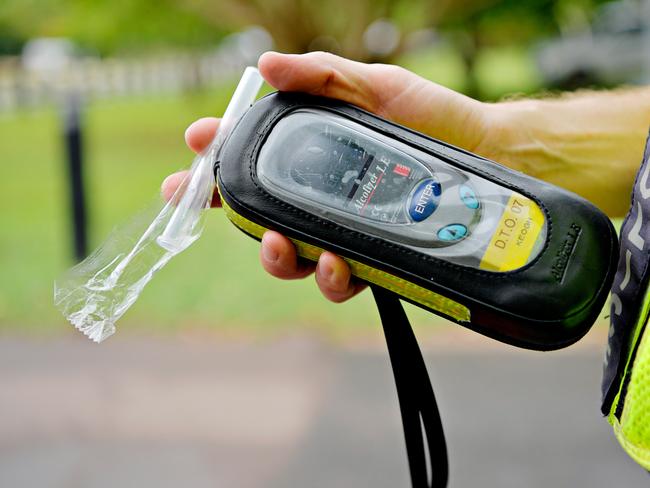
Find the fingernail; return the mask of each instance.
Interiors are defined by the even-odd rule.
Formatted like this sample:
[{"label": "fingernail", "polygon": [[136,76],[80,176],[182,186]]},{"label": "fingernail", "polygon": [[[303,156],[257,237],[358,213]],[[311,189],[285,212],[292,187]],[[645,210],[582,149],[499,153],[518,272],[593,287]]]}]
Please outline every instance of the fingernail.
[{"label": "fingernail", "polygon": [[332,266],[325,264],[327,265],[322,266],[321,272],[321,276],[326,280],[332,290],[340,291],[344,291],[348,286],[348,282],[343,271],[336,266]]},{"label": "fingernail", "polygon": [[160,191],[162,196],[165,201],[169,201],[173,196],[177,188],[172,185],[177,176],[176,172],[166,177],[162,182]]},{"label": "fingernail", "polygon": [[333,267],[327,264],[319,264],[319,272],[321,276],[329,282],[331,282],[334,272],[334,271]]},{"label": "fingernail", "polygon": [[172,173],[171,175],[169,175],[162,181],[160,191],[161,189],[161,193],[165,194],[165,191],[167,187],[170,183],[174,176]]},{"label": "fingernail", "polygon": [[190,133],[192,129],[198,121],[194,121],[187,127],[184,133],[184,140],[187,142],[189,138],[189,133]]},{"label": "fingernail", "polygon": [[266,261],[270,262],[274,262],[278,260],[279,256],[278,252],[270,246],[266,245],[262,245],[262,252],[264,257]]}]

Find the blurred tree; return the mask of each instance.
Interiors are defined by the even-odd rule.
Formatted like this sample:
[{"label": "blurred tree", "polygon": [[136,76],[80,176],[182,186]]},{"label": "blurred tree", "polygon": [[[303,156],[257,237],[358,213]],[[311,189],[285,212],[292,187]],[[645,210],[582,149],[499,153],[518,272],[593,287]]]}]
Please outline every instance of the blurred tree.
[{"label": "blurred tree", "polygon": [[402,0],[321,0],[317,2],[308,0],[223,0],[219,1],[207,0],[176,0],[180,3],[187,3],[207,18],[211,20],[215,26],[226,24],[242,28],[251,24],[256,24],[265,28],[273,37],[277,50],[297,53],[318,50],[326,50],[359,60],[367,60],[368,54],[363,42],[363,35],[367,27],[375,20],[382,18],[391,18],[398,4],[409,3]]},{"label": "blurred tree", "polygon": [[212,46],[229,33],[241,30],[252,25],[258,25],[270,32],[277,50],[296,53],[324,49],[360,61],[389,62],[412,46],[409,35],[417,31],[428,30],[452,45],[463,61],[466,75],[465,91],[472,96],[482,97],[476,74],[477,62],[485,48],[497,46],[528,45],[541,37],[550,36],[573,29],[578,24],[588,24],[591,12],[604,0],[269,0],[0,0],[0,52],[18,52],[25,40],[38,36],[66,36],[88,49],[103,54],[111,54],[147,50]]},{"label": "blurred tree", "polygon": [[151,49],[160,46],[204,46],[216,43],[226,34],[256,24],[265,28],[275,40],[277,49],[288,52],[303,52],[319,49],[329,50],[359,60],[386,60],[398,53],[404,43],[399,43],[394,50],[379,55],[369,51],[363,38],[367,27],[379,19],[389,19],[403,35],[424,28],[433,28],[449,36],[458,47],[470,68],[476,53],[484,45],[523,43],[558,30],[558,17],[576,17],[576,12],[588,12],[604,0],[323,0],[317,2],[310,0],[1,0],[0,5],[0,50],[14,50],[27,39],[39,36],[62,36],[103,54],[129,50]]},{"label": "blurred tree", "polygon": [[[452,43],[461,56],[466,67],[467,79],[466,89],[470,95],[480,95],[475,74],[476,61],[482,49],[487,46],[520,44],[525,45],[540,37],[556,34],[559,30],[564,11],[583,11],[586,18],[594,6],[606,0],[354,0],[321,0],[317,2],[305,0],[175,0],[199,12],[216,26],[230,25],[234,28],[242,28],[253,23],[264,27],[272,36],[278,50],[286,52],[305,52],[315,50],[325,50],[363,61],[391,61],[404,47],[404,40],[409,33],[422,29],[434,29]],[[381,53],[373,52],[364,41],[364,34],[369,25],[381,18],[390,20],[402,34],[395,49]]]},{"label": "blurred tree", "polygon": [[482,50],[486,47],[510,45],[528,45],[538,39],[558,34],[572,21],[571,16],[580,18],[587,22],[597,5],[610,0],[437,0],[435,7],[431,6],[428,12],[429,24],[445,34],[455,46],[465,63],[466,77],[465,92],[470,96],[482,98],[476,74],[476,62]]},{"label": "blurred tree", "polygon": [[404,43],[398,43],[394,50],[379,55],[369,50],[364,38],[367,27],[379,19],[388,19],[404,34],[426,28],[445,28],[450,26],[457,30],[462,27],[470,31],[474,30],[473,24],[481,14],[504,0],[354,0],[321,0],[317,2],[306,0],[186,0],[175,0],[180,3],[190,5],[217,26],[225,24],[242,28],[253,23],[264,27],[272,36],[279,51],[298,53],[321,49],[362,61],[387,61],[399,52]]}]

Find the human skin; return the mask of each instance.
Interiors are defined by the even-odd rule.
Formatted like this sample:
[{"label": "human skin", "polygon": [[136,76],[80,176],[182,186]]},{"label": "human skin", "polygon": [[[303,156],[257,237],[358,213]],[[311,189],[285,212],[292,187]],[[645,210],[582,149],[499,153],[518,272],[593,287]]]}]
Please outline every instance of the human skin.
[{"label": "human skin", "polygon": [[[640,163],[645,138],[650,126],[650,87],[602,92],[583,92],[551,98],[485,103],[477,101],[427,80],[397,66],[354,62],[328,53],[317,52],[300,55],[291,55],[267,52],[258,61],[259,70],[268,84],[281,91],[297,91],[343,100],[388,119],[572,191],[588,199],[612,217],[623,216],[629,207],[629,197],[635,173]],[[366,287],[354,278],[344,260],[330,252],[324,252],[316,264],[299,259],[291,241],[275,231],[267,231],[262,238],[259,261],[267,272],[280,279],[302,279],[314,273],[318,287],[326,298],[337,303],[353,297]],[[190,125],[185,134],[186,143],[194,152],[200,152],[209,144],[218,129],[219,118],[202,118]],[[170,199],[187,173],[179,172],[166,178],[162,186],[163,197]],[[219,195],[215,193],[211,206],[220,207]]]}]

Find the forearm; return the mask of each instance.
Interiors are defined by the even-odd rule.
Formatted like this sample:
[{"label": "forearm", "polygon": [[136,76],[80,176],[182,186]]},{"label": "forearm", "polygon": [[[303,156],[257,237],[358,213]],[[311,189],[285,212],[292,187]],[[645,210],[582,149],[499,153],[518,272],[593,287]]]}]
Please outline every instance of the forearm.
[{"label": "forearm", "polygon": [[566,188],[587,198],[611,216],[623,216],[629,207],[629,197],[635,174],[640,164],[645,140],[650,128],[650,87],[602,92],[584,92],[553,99],[525,100],[495,104],[490,109],[494,130],[492,134],[498,141],[484,142],[476,151],[490,153],[486,155],[526,173]]}]

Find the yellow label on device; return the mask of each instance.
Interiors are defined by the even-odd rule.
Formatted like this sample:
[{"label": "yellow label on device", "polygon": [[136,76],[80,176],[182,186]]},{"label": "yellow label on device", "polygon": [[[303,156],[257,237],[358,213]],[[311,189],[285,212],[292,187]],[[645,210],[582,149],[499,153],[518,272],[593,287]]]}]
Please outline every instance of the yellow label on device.
[{"label": "yellow label on device", "polygon": [[532,256],[537,241],[544,228],[544,215],[536,203],[520,194],[515,193],[510,198],[480,263],[480,268],[493,271],[508,271],[517,269],[528,263],[535,256]]}]

